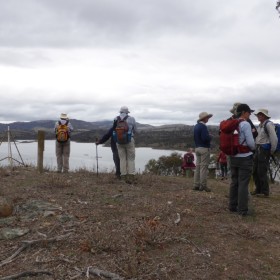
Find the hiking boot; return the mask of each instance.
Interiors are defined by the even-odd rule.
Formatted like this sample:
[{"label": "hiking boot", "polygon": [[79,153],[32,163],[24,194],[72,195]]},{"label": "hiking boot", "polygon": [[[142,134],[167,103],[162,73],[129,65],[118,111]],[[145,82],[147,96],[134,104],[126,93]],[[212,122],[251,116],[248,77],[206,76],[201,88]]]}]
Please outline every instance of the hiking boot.
[{"label": "hiking boot", "polygon": [[264,195],[264,197],[269,197],[269,193],[263,193]]},{"label": "hiking boot", "polygon": [[198,191],[200,190],[199,187],[193,187],[192,191],[193,190]]},{"label": "hiking boot", "polygon": [[254,195],[261,194],[255,190],[256,191],[251,192],[251,195]]},{"label": "hiking boot", "polygon": [[237,208],[235,207],[231,207],[233,208],[229,208],[229,211],[232,212],[237,212]]},{"label": "hiking boot", "polygon": [[200,188],[199,191],[202,191],[211,192],[211,189],[207,187],[202,187],[204,188]]}]

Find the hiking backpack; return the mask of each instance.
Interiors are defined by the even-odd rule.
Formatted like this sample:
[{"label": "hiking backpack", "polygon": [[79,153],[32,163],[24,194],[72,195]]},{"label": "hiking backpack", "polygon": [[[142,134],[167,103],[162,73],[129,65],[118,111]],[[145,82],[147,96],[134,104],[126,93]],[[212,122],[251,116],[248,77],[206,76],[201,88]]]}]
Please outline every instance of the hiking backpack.
[{"label": "hiking backpack", "polygon": [[187,153],[184,158],[185,158],[185,162],[189,164],[192,163],[193,163],[193,155],[188,153]]},{"label": "hiking backpack", "polygon": [[116,143],[121,144],[128,144],[131,140],[131,134],[129,131],[129,127],[127,122],[127,118],[129,117],[128,115],[122,119],[121,119],[119,115],[117,118],[117,122],[115,130],[113,133],[113,137]]},{"label": "hiking backpack", "polygon": [[64,124],[61,123],[61,121],[58,121],[58,124],[56,132],[56,138],[58,142],[63,143],[68,141],[69,137],[68,125],[68,121]]},{"label": "hiking backpack", "polygon": [[[274,123],[276,135],[277,135],[278,142],[277,144],[276,151],[280,151],[280,124],[276,123]],[[264,144],[261,146],[265,149],[270,150],[271,146],[270,144]],[[268,133],[266,126],[268,122],[272,122],[269,120],[267,121],[266,121],[264,125],[264,129],[267,135],[269,136]]]},{"label": "hiking backpack", "polygon": [[242,144],[239,144],[239,123],[245,120],[237,119],[229,119],[227,120],[223,120],[220,124],[220,150],[224,152],[227,155],[235,155],[238,153],[246,153],[250,151],[250,147],[242,145],[245,141],[245,139]]}]

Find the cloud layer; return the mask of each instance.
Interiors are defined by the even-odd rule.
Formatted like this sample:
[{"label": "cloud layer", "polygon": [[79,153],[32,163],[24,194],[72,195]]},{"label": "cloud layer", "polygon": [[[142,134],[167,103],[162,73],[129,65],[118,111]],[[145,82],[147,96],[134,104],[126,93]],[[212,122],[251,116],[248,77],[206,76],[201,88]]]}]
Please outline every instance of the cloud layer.
[{"label": "cloud layer", "polygon": [[88,0],[27,0],[23,2],[16,0],[2,1],[0,15],[0,121],[55,119],[64,111],[72,118],[94,121],[114,118],[121,106],[126,104],[130,109],[131,113],[139,122],[154,124],[182,123],[193,124],[202,110],[213,113],[212,123],[217,123],[228,116],[233,103],[237,101],[247,103],[254,109],[267,107],[274,120],[280,120],[278,106],[280,102],[279,91],[279,65],[280,59],[278,50],[280,21],[274,4],[263,0],[211,1],[211,5],[201,0],[194,1],[188,0],[123,0],[119,1],[109,0],[92,1]]}]

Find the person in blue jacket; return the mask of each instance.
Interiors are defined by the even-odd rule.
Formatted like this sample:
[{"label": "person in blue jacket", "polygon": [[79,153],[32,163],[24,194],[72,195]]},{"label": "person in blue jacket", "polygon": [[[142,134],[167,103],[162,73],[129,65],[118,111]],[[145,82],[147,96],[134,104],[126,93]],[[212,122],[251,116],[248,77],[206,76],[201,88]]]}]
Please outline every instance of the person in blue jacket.
[{"label": "person in blue jacket", "polygon": [[197,121],[197,123],[194,127],[194,139],[195,145],[196,163],[196,167],[194,177],[194,183],[193,190],[204,191],[209,192],[212,190],[207,187],[207,180],[208,166],[210,162],[210,145],[212,137],[209,133],[208,129],[206,125],[208,121],[213,115],[206,112],[201,112]]},{"label": "person in blue jacket", "polygon": [[120,170],[120,160],[116,143],[113,138],[112,136],[117,124],[115,120],[114,123],[112,127],[103,135],[101,139],[96,141],[96,145],[102,144],[109,140],[110,138],[111,144],[111,148],[113,155],[113,159],[115,166],[116,171],[115,173],[118,179],[119,178],[120,178],[121,173]]}]

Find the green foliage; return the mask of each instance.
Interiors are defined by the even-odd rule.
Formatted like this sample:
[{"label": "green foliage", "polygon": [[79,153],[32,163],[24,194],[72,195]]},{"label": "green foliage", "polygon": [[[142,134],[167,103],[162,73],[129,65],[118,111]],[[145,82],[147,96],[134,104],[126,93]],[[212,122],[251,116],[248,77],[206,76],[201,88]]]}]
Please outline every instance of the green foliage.
[{"label": "green foliage", "polygon": [[161,156],[158,160],[152,159],[145,165],[145,172],[148,173],[157,174],[155,175],[171,176],[169,175],[175,176],[179,175],[181,172],[182,157],[180,153],[175,152],[168,156]]}]

